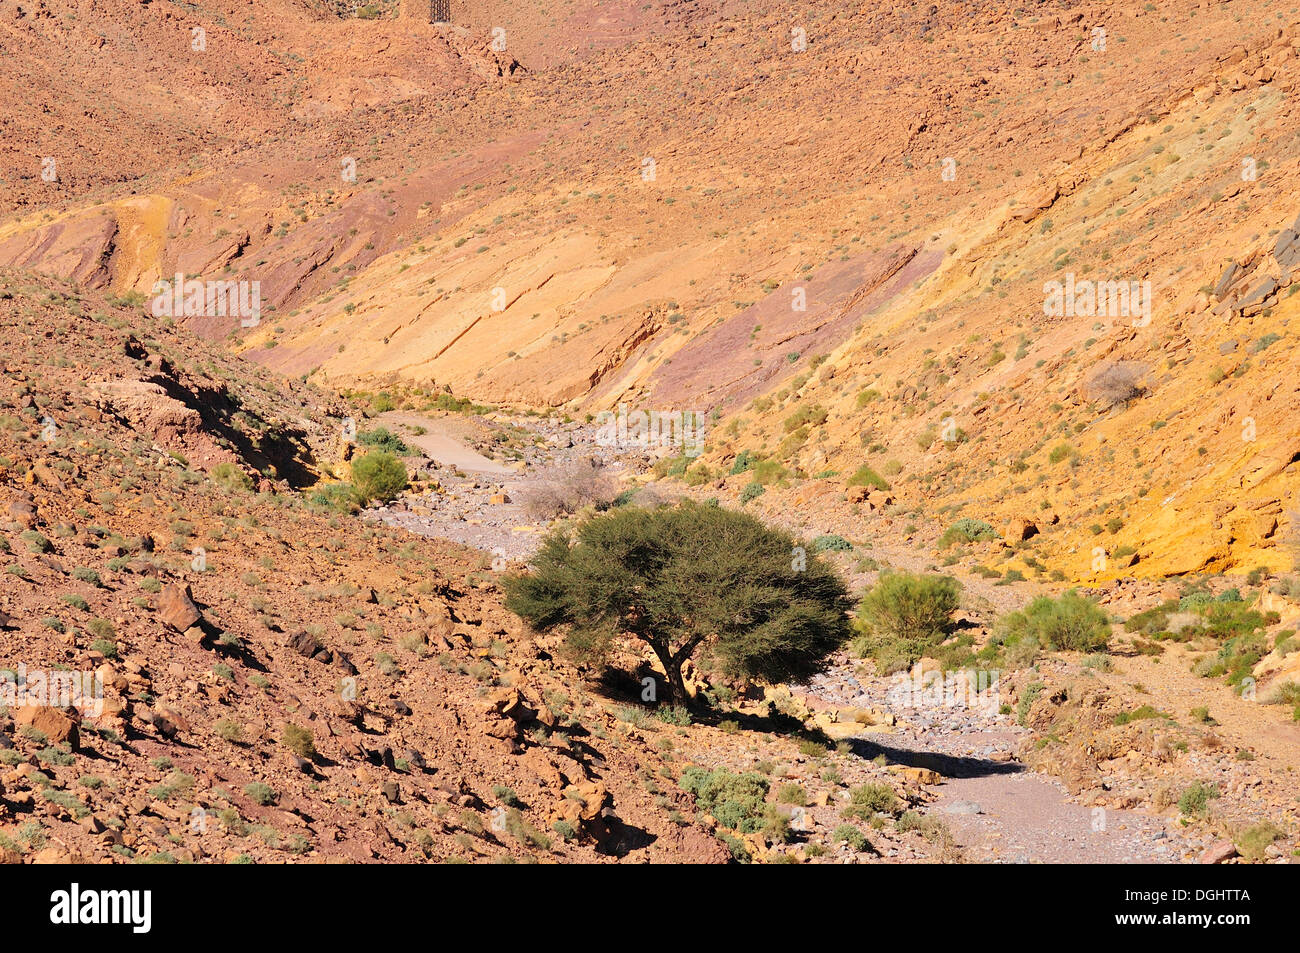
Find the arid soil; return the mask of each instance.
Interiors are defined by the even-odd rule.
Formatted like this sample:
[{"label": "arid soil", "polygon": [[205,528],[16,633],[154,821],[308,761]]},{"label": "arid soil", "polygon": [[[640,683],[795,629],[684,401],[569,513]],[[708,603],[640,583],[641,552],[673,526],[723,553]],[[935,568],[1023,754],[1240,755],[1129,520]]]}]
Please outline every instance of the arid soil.
[{"label": "arid soil", "polygon": [[[1300,253],[1300,17],[1268,0],[989,4],[689,0],[454,3],[451,24],[431,24],[423,2],[35,0],[0,9],[0,663],[15,688],[61,672],[98,674],[106,695],[93,712],[45,704],[0,704],[0,858],[7,862],[561,861],[618,862],[1292,862],[1300,850],[1300,573],[1297,300]],[[607,671],[577,662],[505,609],[501,573],[523,568],[548,529],[608,506],[685,496],[746,510],[825,550],[857,594],[891,569],[950,574],[964,586],[955,637],[935,651],[988,648],[1002,616],[1075,587],[1109,615],[1105,648],[1009,660],[989,711],[896,699],[897,679],[847,651],[812,685],[744,684],[692,670],[695,710],[643,705],[636,688],[650,660],[628,651]],[[679,783],[689,766],[761,774],[775,818],[742,838],[722,829]],[[699,413],[708,423],[701,453],[598,441],[595,415],[615,409]],[[357,512],[347,495],[358,444],[382,427],[404,443],[410,486],[389,503]],[[246,321],[208,306],[162,314],[159,281],[255,287],[261,308]],[[569,514],[536,502],[568,467],[592,467],[610,487]],[[1258,610],[1257,652],[1242,654],[1239,632],[1194,625],[1204,607]],[[946,538],[960,520],[988,528],[967,542]],[[931,677],[947,663],[925,657],[907,675]]]}]

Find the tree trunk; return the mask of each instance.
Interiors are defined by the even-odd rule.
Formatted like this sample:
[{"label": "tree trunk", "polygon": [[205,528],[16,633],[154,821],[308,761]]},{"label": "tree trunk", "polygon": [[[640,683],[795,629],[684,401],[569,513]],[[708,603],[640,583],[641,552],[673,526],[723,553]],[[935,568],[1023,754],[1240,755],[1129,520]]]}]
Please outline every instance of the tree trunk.
[{"label": "tree trunk", "polygon": [[686,705],[690,699],[685,687],[681,669],[686,659],[680,655],[676,656],[666,647],[662,648],[656,645],[651,645],[664,670],[667,696],[663,701],[679,705]]},{"label": "tree trunk", "polygon": [[682,660],[670,660],[665,664],[671,696],[670,700],[679,705],[687,705],[689,701],[689,696],[685,688],[682,672]]}]

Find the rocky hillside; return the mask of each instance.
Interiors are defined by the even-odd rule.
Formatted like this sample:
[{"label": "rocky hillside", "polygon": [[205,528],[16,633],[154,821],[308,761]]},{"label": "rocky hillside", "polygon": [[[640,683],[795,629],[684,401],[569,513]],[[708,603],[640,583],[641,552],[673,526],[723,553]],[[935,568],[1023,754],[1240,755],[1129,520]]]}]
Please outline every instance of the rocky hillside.
[{"label": "rocky hillside", "polygon": [[[570,6],[551,14],[512,2],[459,12],[452,27],[429,24],[422,4],[387,5],[373,20],[306,5],[198,14],[126,3],[107,20],[22,8],[6,27],[33,55],[0,62],[13,87],[44,82],[36,61],[74,86],[100,56],[136,99],[119,112],[157,117],[169,146],[139,128],[127,137],[98,122],[88,151],[73,149],[71,117],[14,131],[2,169],[14,211],[0,229],[0,261],[139,296],[177,275],[259,282],[265,314],[254,328],[198,316],[187,322],[208,337],[235,336],[250,358],[285,373],[362,387],[447,385],[476,401],[595,410],[618,404],[716,411],[739,430],[712,447],[711,466],[747,448],[805,474],[891,467],[899,501],[927,500],[939,485],[964,514],[995,521],[1056,516],[1039,557],[1072,580],[1280,566],[1294,435],[1285,420],[1292,224],[1297,220],[1293,59],[1300,36],[1284,12],[1192,3],[1051,5],[1025,11],[971,5],[839,5],[814,10],[735,3]],[[1142,314],[1109,305],[1052,310],[1049,287],[1138,286]],[[1141,373],[1118,401],[1085,385],[1111,362]],[[163,59],[184,56],[191,72],[166,92],[151,77]],[[203,28],[209,56],[242,65],[221,75],[183,40]],[[1099,570],[1090,527],[1122,519]],[[57,180],[44,182],[31,154],[56,158]],[[56,99],[61,110],[85,110],[85,90]]]},{"label": "rocky hillside", "polygon": [[670,819],[686,796],[652,799],[643,782],[670,759],[582,687],[582,676],[558,666],[500,607],[492,574],[479,554],[377,527],[328,508],[312,490],[321,448],[336,444],[343,404],[193,341],[173,327],[143,324],[138,311],[65,286],[10,273],[0,278],[0,319],[7,348],[0,379],[0,616],[9,691],[38,693],[58,672],[95,674],[104,698],[81,709],[17,704],[0,714],[0,840],[6,859],[421,860],[524,858],[717,860],[723,848],[703,831]]},{"label": "rocky hillside", "polygon": [[[1069,858],[1080,806],[1146,813],[1102,849],[1111,860],[1228,859],[1219,842],[1256,861],[1293,855],[1300,612],[1295,494],[1300,466],[1296,269],[1300,264],[1300,18],[1273,2],[1054,0],[1033,5],[695,0],[452,3],[452,23],[432,24],[421,1],[36,2],[0,9],[0,97],[27,107],[0,110],[0,661],[14,690],[75,672],[97,675],[105,697],[91,708],[0,703],[0,852],[5,860],[861,861],[983,859],[1011,834],[967,809],[987,781],[1032,767],[1060,778],[1066,796],[1025,772],[1045,813],[1024,856]],[[973,664],[1005,666],[1004,703],[985,717],[890,710],[883,664],[841,654],[823,680],[794,690],[691,675],[713,708],[652,710],[637,703],[647,660],[628,654],[611,673],[581,666],[503,610],[498,570],[529,555],[549,523],[524,498],[563,466],[605,467],[623,498],[690,495],[756,513],[819,545],[859,592],[891,568],[956,575],[965,585],[959,625],[910,663],[918,675]],[[1000,618],[1073,586],[1098,602],[1109,635],[1091,648],[1017,657],[998,641]],[[343,488],[356,432],[401,445],[415,480],[390,505],[362,514]],[[708,424],[701,455],[600,439],[597,414],[617,408],[699,413]],[[257,302],[249,314],[215,306],[225,286]],[[935,812],[976,824],[954,839]]]}]

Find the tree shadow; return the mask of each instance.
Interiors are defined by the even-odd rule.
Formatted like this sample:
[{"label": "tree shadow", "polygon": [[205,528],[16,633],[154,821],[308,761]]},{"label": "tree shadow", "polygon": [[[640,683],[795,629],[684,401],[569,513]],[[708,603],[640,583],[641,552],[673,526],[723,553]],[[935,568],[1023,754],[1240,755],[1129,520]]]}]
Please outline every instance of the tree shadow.
[{"label": "tree shadow", "polygon": [[933,770],[947,778],[970,778],[1021,773],[1025,769],[1022,764],[1011,762],[996,762],[988,759],[951,755],[936,752],[920,751],[885,744],[863,737],[848,738],[851,752],[869,761],[883,754],[889,763]]}]

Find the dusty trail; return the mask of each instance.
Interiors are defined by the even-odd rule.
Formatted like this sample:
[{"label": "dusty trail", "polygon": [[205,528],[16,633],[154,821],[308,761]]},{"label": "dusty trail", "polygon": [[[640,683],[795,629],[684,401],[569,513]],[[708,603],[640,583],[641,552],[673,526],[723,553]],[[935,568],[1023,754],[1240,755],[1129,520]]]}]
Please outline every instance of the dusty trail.
[{"label": "dusty trail", "polygon": [[884,755],[890,763],[932,769],[945,777],[924,812],[943,820],[970,861],[1042,863],[1172,863],[1194,858],[1194,847],[1180,843],[1178,827],[1163,818],[1112,809],[1099,810],[1074,802],[1056,779],[1027,769],[1014,759],[1014,753],[1029,733],[1015,724],[1014,715],[997,713],[996,697],[990,707],[949,705],[927,694],[901,693],[897,679],[857,679],[841,667],[813,681],[809,688],[809,698],[832,704],[882,708],[896,714],[899,724],[891,733],[870,732],[849,740],[855,752],[866,759]]},{"label": "dusty trail", "polygon": [[496,475],[517,475],[518,471],[480,454],[467,446],[441,427],[437,419],[414,413],[390,412],[380,415],[379,421],[387,426],[398,425],[413,431],[424,429],[424,433],[403,433],[403,439],[407,444],[415,447],[438,464],[468,472]]}]

